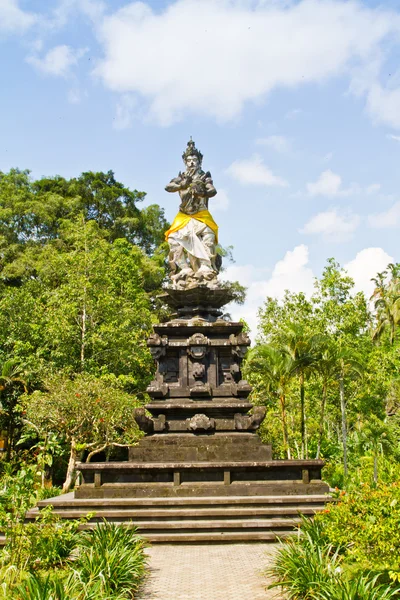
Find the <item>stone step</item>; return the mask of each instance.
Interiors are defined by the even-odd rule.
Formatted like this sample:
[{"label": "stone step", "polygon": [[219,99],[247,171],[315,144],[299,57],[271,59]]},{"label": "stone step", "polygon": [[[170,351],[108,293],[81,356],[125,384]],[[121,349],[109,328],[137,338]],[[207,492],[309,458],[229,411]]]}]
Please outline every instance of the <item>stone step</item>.
[{"label": "stone step", "polygon": [[[126,526],[128,528],[136,528],[147,537],[147,531],[160,530],[166,531],[173,530],[178,530],[182,532],[189,532],[195,530],[207,530],[227,529],[233,530],[250,529],[255,530],[266,529],[287,529],[292,530],[301,522],[301,518],[293,518],[279,519],[235,519],[199,521],[198,520],[176,521],[142,521],[138,522],[130,520],[126,521],[107,519],[108,521]],[[91,529],[97,526],[98,522],[92,520],[81,525],[80,530]]]},{"label": "stone step", "polygon": [[207,543],[211,542],[224,543],[267,542],[275,542],[279,539],[283,539],[295,535],[297,532],[286,532],[278,531],[258,532],[237,531],[233,532],[206,532],[184,533],[151,533],[144,536],[146,540],[153,544],[159,543],[163,544],[192,543]]},{"label": "stone step", "polygon": [[[229,543],[240,542],[238,543],[251,542],[273,542],[279,539],[284,539],[293,535],[297,535],[297,531],[270,530],[266,531],[251,531],[240,529],[233,531],[197,531],[185,532],[170,530],[172,531],[158,533],[150,532],[143,532],[143,537],[149,542],[155,544],[163,543],[167,544],[186,543],[209,543],[207,542]],[[0,547],[4,546],[6,541],[5,536],[0,536]]]},{"label": "stone step", "polygon": [[[259,518],[263,516],[277,517],[286,516],[297,516],[299,513],[308,515],[312,515],[324,509],[324,505],[304,506],[299,505],[294,507],[259,507],[255,508],[238,506],[226,508],[215,508],[211,506],[205,509],[199,509],[195,507],[178,509],[169,508],[163,509],[132,508],[128,507],[122,510],[93,507],[91,511],[86,511],[81,508],[62,508],[58,507],[54,509],[53,513],[68,519],[80,518],[89,512],[93,512],[96,519],[108,518],[106,519],[133,519],[138,522],[143,520],[154,519],[168,520],[169,519],[209,519],[213,517],[220,517],[224,518],[235,517]],[[39,513],[38,509],[32,509],[27,516],[30,519],[36,518]]]},{"label": "stone step", "polygon": [[332,500],[325,494],[295,495],[245,496],[216,496],[211,498],[206,496],[191,497],[187,496],[178,497],[124,498],[103,498],[86,499],[74,498],[74,492],[69,493],[45,500],[39,501],[38,507],[44,507],[51,504],[56,508],[63,506],[66,507],[76,508],[80,507],[92,510],[96,507],[121,507],[144,508],[155,507],[200,506],[223,506],[264,505],[268,506],[273,505],[279,506],[284,505],[290,505],[295,506],[307,504],[323,504]]},{"label": "stone step", "polygon": [[138,530],[145,535],[147,531],[160,530],[177,530],[182,532],[186,532],[194,530],[216,530],[229,529],[233,530],[240,529],[253,529],[257,530],[264,529],[278,529],[283,528],[291,530],[300,523],[300,518],[295,519],[249,520],[242,519],[233,520],[229,519],[225,520],[195,521],[143,521],[137,524]]}]

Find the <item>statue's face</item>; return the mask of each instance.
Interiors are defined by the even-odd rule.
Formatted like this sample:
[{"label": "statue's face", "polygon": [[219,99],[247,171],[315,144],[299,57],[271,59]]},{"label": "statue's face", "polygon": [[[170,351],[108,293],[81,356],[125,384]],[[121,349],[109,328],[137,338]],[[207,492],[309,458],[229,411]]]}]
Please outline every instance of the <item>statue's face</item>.
[{"label": "statue's face", "polygon": [[193,155],[194,156],[189,156],[187,157],[185,162],[187,169],[195,169],[197,170],[200,166],[199,160],[198,160],[197,156]]}]

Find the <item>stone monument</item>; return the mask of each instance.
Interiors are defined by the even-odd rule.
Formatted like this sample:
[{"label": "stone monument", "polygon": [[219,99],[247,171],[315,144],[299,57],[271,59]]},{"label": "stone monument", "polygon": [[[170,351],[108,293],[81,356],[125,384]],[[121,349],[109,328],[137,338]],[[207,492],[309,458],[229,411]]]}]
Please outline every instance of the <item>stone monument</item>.
[{"label": "stone monument", "polygon": [[[178,192],[181,201],[178,213],[166,235],[169,245],[170,282],[161,298],[174,312],[170,321],[155,325],[147,343],[156,365],[155,377],[147,389],[150,400],[146,407],[135,409],[135,419],[146,435],[129,450],[129,460],[121,462],[79,463],[82,481],[71,501],[57,501],[65,509],[85,506],[110,519],[116,506],[125,508],[126,521],[131,516],[153,541],[163,541],[200,539],[209,540],[225,535],[225,539],[273,539],[276,533],[293,528],[293,520],[265,521],[265,514],[293,516],[300,510],[312,512],[323,507],[328,486],[321,481],[322,460],[272,460],[271,445],[261,443],[257,430],[265,417],[265,407],[252,405],[249,399],[251,387],[242,376],[242,362],[250,343],[241,323],[224,320],[222,308],[234,298],[230,286],[219,282],[218,273],[221,263],[217,250],[218,228],[209,211],[209,200],[217,194],[210,173],[202,170],[202,155],[191,139],[183,155],[186,170],[166,185],[167,192]],[[139,505],[146,513],[152,505],[160,508],[152,515],[165,525],[149,522],[144,526],[138,512]],[[212,520],[216,505],[236,516],[236,524],[231,520]],[[168,517],[172,531],[161,536],[160,528],[168,529]],[[204,511],[214,509],[206,524]],[[184,522],[173,520],[177,513]],[[115,507],[108,514],[103,507]],[[182,510],[173,512],[179,506]]]}]

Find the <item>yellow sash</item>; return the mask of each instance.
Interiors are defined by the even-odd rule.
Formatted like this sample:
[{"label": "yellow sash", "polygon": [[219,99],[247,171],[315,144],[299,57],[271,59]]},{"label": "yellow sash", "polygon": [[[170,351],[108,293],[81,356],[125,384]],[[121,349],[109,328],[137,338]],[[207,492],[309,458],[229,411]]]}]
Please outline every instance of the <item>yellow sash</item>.
[{"label": "yellow sash", "polygon": [[193,218],[207,225],[214,233],[216,237],[216,243],[218,243],[218,226],[215,222],[213,218],[208,210],[202,210],[192,215],[188,215],[182,212],[178,212],[169,230],[165,234],[165,239],[168,239],[169,235],[177,231],[182,228]]}]

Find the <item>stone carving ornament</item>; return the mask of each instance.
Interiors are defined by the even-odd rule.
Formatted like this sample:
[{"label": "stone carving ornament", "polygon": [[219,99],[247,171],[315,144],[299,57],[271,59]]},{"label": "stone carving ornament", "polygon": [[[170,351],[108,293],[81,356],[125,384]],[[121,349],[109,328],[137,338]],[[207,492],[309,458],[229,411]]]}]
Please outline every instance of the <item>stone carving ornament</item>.
[{"label": "stone carving ornament", "polygon": [[200,333],[196,333],[189,338],[187,342],[188,346],[187,350],[189,355],[194,359],[199,360],[203,359],[206,355],[208,351],[208,348],[210,344],[210,340],[204,335]]},{"label": "stone carving ornament", "polygon": [[196,414],[191,418],[186,420],[187,426],[188,429],[194,432],[209,431],[215,429],[215,420],[206,416],[205,414]]},{"label": "stone carving ornament", "polygon": [[155,333],[152,333],[149,337],[147,343],[151,354],[154,359],[158,361],[161,357],[165,355],[166,351],[166,347],[168,343],[168,339],[167,336],[162,336],[162,337]]},{"label": "stone carving ornament", "polygon": [[146,433],[151,434],[155,432],[161,432],[165,430],[166,426],[166,418],[164,414],[160,414],[157,418],[152,418],[147,416],[144,407],[139,407],[134,410],[134,418],[140,429]]},{"label": "stone carving ornament", "polygon": [[235,427],[237,430],[241,430],[252,431],[257,430],[260,426],[265,417],[266,413],[266,408],[262,406],[256,406],[253,410],[253,415],[244,415],[240,413],[237,413],[234,415]]},{"label": "stone carving ornament", "polygon": [[183,173],[179,172],[178,176],[171,180],[165,189],[169,192],[178,192],[181,200],[179,211],[166,235],[170,250],[168,259],[170,264],[172,285],[175,289],[189,289],[204,284],[214,289],[218,286],[217,275],[222,262],[216,251],[216,246],[218,242],[218,227],[208,209],[209,199],[215,196],[217,192],[213,184],[210,172],[205,172],[201,169],[203,156],[191,138],[182,156],[186,169]]}]

